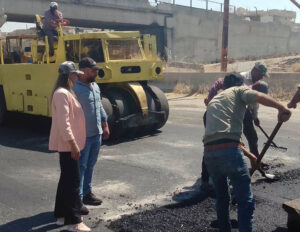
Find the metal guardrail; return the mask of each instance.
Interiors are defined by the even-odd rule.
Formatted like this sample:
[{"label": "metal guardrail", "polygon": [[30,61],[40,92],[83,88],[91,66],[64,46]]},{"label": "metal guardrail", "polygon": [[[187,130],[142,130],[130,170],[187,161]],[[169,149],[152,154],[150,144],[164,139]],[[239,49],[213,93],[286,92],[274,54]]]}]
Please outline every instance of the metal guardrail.
[{"label": "metal guardrail", "polygon": [[[224,12],[224,5],[223,3],[209,0],[150,0],[150,3],[157,4],[162,3],[166,4],[179,5],[186,6],[194,8],[198,8],[215,11]],[[230,5],[230,13],[236,13],[236,6]]]}]

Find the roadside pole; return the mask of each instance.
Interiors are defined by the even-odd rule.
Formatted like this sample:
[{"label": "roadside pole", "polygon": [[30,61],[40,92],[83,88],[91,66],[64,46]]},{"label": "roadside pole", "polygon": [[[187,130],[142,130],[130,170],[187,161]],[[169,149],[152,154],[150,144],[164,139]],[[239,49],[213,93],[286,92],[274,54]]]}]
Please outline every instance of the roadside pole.
[{"label": "roadside pole", "polygon": [[228,49],[228,38],[229,20],[229,0],[224,0],[224,4],[223,23],[223,27],[222,38],[222,42],[221,61],[221,70],[222,72],[226,72],[227,71],[227,67]]}]

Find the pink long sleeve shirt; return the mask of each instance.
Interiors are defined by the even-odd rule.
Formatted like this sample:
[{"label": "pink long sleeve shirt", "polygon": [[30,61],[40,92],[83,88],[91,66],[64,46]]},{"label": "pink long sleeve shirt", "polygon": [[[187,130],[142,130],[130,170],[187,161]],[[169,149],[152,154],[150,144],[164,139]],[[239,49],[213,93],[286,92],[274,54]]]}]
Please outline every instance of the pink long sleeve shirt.
[{"label": "pink long sleeve shirt", "polygon": [[85,120],[83,112],[80,104],[72,94],[67,90],[63,88],[58,88],[54,93],[52,101],[52,122],[49,141],[49,150],[63,152],[67,152],[72,151],[68,141],[75,140],[80,150],[84,149],[86,137]]}]

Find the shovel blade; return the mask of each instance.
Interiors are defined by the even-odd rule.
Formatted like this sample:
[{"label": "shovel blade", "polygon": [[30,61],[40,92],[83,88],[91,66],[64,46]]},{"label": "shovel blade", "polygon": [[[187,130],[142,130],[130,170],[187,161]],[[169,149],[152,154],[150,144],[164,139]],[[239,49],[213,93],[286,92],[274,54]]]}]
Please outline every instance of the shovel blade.
[{"label": "shovel blade", "polygon": [[279,180],[279,177],[273,174],[271,174],[265,173],[264,176],[266,179],[273,180],[274,181]]}]

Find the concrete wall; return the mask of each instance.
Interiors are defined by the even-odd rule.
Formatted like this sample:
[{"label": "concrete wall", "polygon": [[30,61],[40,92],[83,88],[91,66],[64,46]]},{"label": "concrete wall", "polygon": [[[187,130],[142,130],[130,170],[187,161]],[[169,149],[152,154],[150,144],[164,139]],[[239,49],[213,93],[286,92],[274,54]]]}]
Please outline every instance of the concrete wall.
[{"label": "concrete wall", "polygon": [[165,92],[172,92],[178,83],[179,84],[184,84],[189,86],[193,86],[197,90],[201,85],[210,86],[218,79],[216,78],[224,77],[226,73],[220,73],[222,72],[216,73],[178,73],[170,72],[168,73],[163,73],[164,77],[164,79],[158,81],[154,81],[150,82],[151,84],[156,86],[161,89]]},{"label": "concrete wall", "polygon": [[[167,27],[171,38],[168,38],[168,52],[170,60],[193,62],[204,62],[208,63],[220,59],[221,50],[222,32],[223,14],[219,12],[209,11],[205,10],[180,6],[165,5],[160,5],[160,9],[167,9],[173,13],[173,17],[167,18]],[[228,52],[229,58],[238,59],[252,57],[263,57],[283,54],[300,52],[300,48],[299,44],[300,36],[300,32],[294,32],[290,26],[278,23],[263,23],[243,20],[240,16],[230,14],[229,33],[229,48]]]},{"label": "concrete wall", "polygon": [[[226,73],[219,72],[217,73],[176,73],[171,72],[167,73],[164,73],[164,79],[159,81],[154,81],[150,83],[156,86],[161,89],[165,92],[172,92],[177,84],[184,84],[190,86],[197,91],[205,89],[202,92],[206,93],[217,79],[221,77],[224,77]],[[269,83],[269,89],[271,95],[276,92],[276,96],[284,95],[296,91],[297,87],[300,82],[300,73],[281,73],[270,73],[270,78],[266,78],[263,80]]]}]

